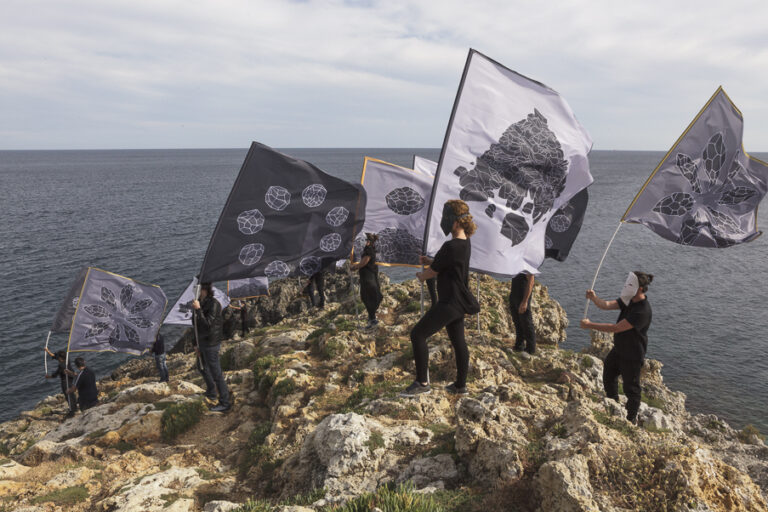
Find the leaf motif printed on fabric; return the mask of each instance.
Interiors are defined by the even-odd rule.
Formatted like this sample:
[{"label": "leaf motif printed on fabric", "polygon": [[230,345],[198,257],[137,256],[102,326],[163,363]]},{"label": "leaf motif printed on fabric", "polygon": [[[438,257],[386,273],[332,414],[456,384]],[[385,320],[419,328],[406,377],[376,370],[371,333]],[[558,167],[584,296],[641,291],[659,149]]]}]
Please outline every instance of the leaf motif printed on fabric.
[{"label": "leaf motif printed on fabric", "polygon": [[123,325],[122,327],[125,333],[127,340],[135,344],[140,344],[140,337],[137,331],[126,325]]},{"label": "leaf motif printed on fabric", "polygon": [[91,315],[98,318],[106,318],[110,316],[109,312],[101,305],[96,305],[90,304],[83,307],[84,310]]},{"label": "leaf motif printed on fabric", "polygon": [[691,185],[695,193],[700,194],[702,190],[698,177],[698,165],[687,155],[682,153],[678,153],[676,159],[676,166]]},{"label": "leaf motif printed on fabric", "polygon": [[126,309],[132,298],[133,294],[133,287],[130,285],[126,285],[121,289],[120,294],[120,299],[121,305]]},{"label": "leaf motif printed on fabric", "polygon": [[757,191],[751,188],[739,186],[723,192],[717,202],[722,205],[737,205],[749,200],[757,195]]},{"label": "leaf motif printed on fabric", "polygon": [[149,298],[144,298],[146,299],[141,299],[136,302],[130,310],[130,313],[134,314],[143,311],[149,307],[153,304],[153,300]]},{"label": "leaf motif printed on fabric", "polygon": [[688,213],[693,209],[695,202],[694,198],[689,194],[682,192],[676,192],[663,198],[653,207],[653,211],[664,215],[673,216],[682,216]]},{"label": "leaf motif printed on fabric", "polygon": [[116,296],[111,290],[105,287],[101,287],[101,299],[105,302],[110,305],[114,308],[117,308]]},{"label": "leaf motif printed on fabric", "polygon": [[139,328],[150,328],[153,324],[152,322],[146,319],[139,316],[132,315],[132,316],[127,317],[127,321]]},{"label": "leaf motif printed on fabric", "polygon": [[718,132],[710,138],[702,153],[702,157],[704,162],[706,172],[709,178],[710,186],[716,183],[721,168],[725,161],[725,154],[726,150],[722,133]]},{"label": "leaf motif printed on fabric", "polygon": [[734,238],[744,234],[740,227],[731,217],[706,206],[706,210],[709,215],[711,226],[711,228],[714,228],[713,235],[717,235],[724,238]]},{"label": "leaf motif printed on fabric", "polygon": [[89,338],[97,336],[101,334],[106,330],[111,327],[111,324],[107,322],[98,322],[88,329],[85,334],[85,338]]}]

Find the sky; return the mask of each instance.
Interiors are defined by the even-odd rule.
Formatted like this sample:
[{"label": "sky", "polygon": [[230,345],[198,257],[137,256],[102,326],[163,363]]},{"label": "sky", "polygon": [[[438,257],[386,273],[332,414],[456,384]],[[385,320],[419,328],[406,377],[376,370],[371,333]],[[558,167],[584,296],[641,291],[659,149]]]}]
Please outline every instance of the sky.
[{"label": "sky", "polygon": [[264,1],[260,0],[1,0],[0,5],[0,149],[223,148],[245,148],[254,140],[276,147],[441,147],[468,49],[473,48],[561,93],[594,140],[594,149],[667,150],[721,84],[745,117],[744,147],[751,152],[768,151],[768,3],[764,0],[565,1],[463,0]]}]

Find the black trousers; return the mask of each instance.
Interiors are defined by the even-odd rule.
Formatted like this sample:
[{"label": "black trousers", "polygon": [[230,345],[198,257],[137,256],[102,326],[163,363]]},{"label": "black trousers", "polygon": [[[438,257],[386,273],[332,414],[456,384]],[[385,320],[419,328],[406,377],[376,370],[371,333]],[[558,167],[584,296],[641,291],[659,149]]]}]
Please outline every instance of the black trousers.
[{"label": "black trousers", "polygon": [[618,377],[621,376],[623,383],[624,393],[627,397],[627,419],[631,421],[635,421],[641,400],[641,392],[640,375],[643,364],[643,360],[629,360],[620,358],[614,348],[608,355],[604,363],[603,382],[606,396],[618,401]]},{"label": "black trousers", "polygon": [[425,314],[414,327],[410,334],[413,350],[416,369],[416,377],[419,382],[428,382],[428,356],[427,338],[445,327],[453,347],[457,366],[456,386],[462,387],[466,385],[469,363],[469,354],[464,335],[464,314],[451,305],[436,302]]},{"label": "black trousers", "polygon": [[206,396],[215,397],[218,390],[219,404],[229,408],[230,404],[230,398],[228,390],[221,368],[219,355],[220,345],[201,345],[199,347],[199,353],[202,364],[202,368],[198,368],[206,384]]},{"label": "black trousers", "polygon": [[518,311],[519,307],[522,302],[522,296],[513,290],[510,294],[509,298],[511,315],[514,323],[516,340],[515,347],[519,349],[524,349],[530,353],[534,353],[536,348],[535,333],[531,309],[531,297],[529,297],[526,312],[521,315]]},{"label": "black trousers", "polygon": [[66,377],[66,379],[60,377],[61,388],[64,395],[65,399],[68,403],[69,411],[73,413],[77,411],[77,402],[76,398],[75,393],[67,393],[67,389],[71,386],[72,382],[70,377]]},{"label": "black trousers", "polygon": [[430,298],[431,304],[433,307],[437,302],[438,300],[436,288],[436,278],[426,279],[426,283],[428,290]]},{"label": "black trousers", "polygon": [[[312,305],[318,307],[324,307],[325,303],[324,288],[324,278],[322,272],[318,272],[311,276],[307,285],[307,291]],[[317,292],[317,297],[315,294],[315,289]]]},{"label": "black trousers", "polygon": [[376,275],[366,271],[360,273],[360,293],[361,299],[367,311],[369,320],[375,320],[377,310],[383,298],[380,289],[380,285],[377,274]]}]

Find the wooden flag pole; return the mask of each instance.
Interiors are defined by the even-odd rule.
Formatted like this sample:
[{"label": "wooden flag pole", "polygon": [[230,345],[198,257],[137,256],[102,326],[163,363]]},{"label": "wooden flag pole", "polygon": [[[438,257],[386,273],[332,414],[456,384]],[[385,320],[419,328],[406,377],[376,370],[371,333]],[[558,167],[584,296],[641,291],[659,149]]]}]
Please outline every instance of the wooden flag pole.
[{"label": "wooden flag pole", "polygon": [[48,355],[48,350],[49,342],[51,334],[51,331],[48,331],[48,333],[45,344],[44,355],[44,361],[45,371],[47,375],[48,373],[48,367],[47,363]]},{"label": "wooden flag pole", "polygon": [[[617,234],[623,223],[623,221],[620,221],[603,254],[601,258],[589,289],[594,289],[598,275],[607,254]],[[586,298],[586,301],[583,318],[586,319],[590,300]]]}]

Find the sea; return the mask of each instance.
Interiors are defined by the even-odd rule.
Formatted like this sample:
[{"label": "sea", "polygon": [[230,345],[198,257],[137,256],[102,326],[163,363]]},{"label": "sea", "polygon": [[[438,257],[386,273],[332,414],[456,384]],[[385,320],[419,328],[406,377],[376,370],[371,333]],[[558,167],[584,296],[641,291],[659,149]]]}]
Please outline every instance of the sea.
[{"label": "sea", "polygon": [[[0,399],[0,421],[11,419],[49,394],[59,393],[59,379],[46,380],[43,349],[50,324],[79,268],[93,266],[161,286],[172,304],[198,271],[217,219],[248,150],[231,149],[0,151]],[[684,247],[662,239],[643,226],[627,224],[621,227],[608,253],[594,289],[602,298],[617,298],[629,271],[640,270],[655,275],[648,294],[654,311],[647,356],[662,361],[666,385],[686,394],[689,411],[718,414],[738,429],[749,423],[768,433],[768,315],[764,314],[768,299],[768,236],[726,250]],[[585,306],[584,296],[604,250],[627,207],[664,152],[593,151],[589,158],[594,181],[582,230],[566,262],[546,260],[538,278],[567,311],[571,323],[561,347],[577,351],[589,344],[588,333],[577,327]],[[293,149],[282,151],[311,162],[332,175],[359,183],[364,156],[370,156],[410,168],[414,154],[437,161],[440,149],[409,148]],[[87,354],[87,362],[101,378],[132,356],[110,353]],[[413,277],[413,268],[383,268],[395,281]],[[591,306],[588,317],[597,321],[615,322],[616,312],[602,312]],[[66,347],[67,334],[52,334],[49,345],[54,350]],[[180,332],[178,328],[162,327],[170,339]],[[767,223],[764,209],[758,215],[758,227]],[[768,154],[755,154],[766,161]]]}]

